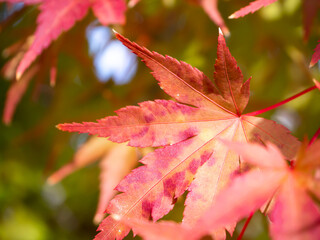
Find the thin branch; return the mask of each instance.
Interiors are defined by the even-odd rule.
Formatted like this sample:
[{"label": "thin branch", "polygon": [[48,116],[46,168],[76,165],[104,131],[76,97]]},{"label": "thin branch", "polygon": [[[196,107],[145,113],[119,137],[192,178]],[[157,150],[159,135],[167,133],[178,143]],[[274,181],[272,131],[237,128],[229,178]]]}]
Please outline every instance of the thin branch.
[{"label": "thin branch", "polygon": [[311,139],[308,145],[308,146],[312,145],[315,140],[317,139],[320,134],[320,126],[314,135]]},{"label": "thin branch", "polygon": [[243,227],[241,232],[237,239],[237,240],[241,240],[247,228],[247,227],[253,216],[254,212],[253,211],[247,219],[244,225],[244,227]]},{"label": "thin branch", "polygon": [[253,112],[245,114],[243,115],[246,116],[253,116],[258,115],[271,110],[276,108],[289,102],[317,88],[316,86],[313,86],[293,96],[278,103],[263,109]]}]

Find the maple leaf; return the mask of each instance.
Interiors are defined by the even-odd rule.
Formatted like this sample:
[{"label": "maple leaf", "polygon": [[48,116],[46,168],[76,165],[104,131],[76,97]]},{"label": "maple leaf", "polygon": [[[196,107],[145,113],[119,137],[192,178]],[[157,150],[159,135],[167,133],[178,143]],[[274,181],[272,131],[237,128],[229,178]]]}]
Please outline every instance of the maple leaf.
[{"label": "maple leaf", "polygon": [[[319,179],[314,178],[314,173],[320,168],[320,140],[308,147],[305,143],[300,149],[296,161],[292,161],[290,166],[280,152],[273,144],[267,143],[266,148],[260,145],[239,143],[224,141],[226,145],[241,155],[244,161],[258,167],[241,175],[234,178],[227,187],[220,192],[217,197],[215,202],[211,207],[198,221],[192,229],[177,223],[166,221],[155,223],[139,219],[114,216],[118,220],[133,228],[136,233],[148,240],[156,239],[156,234],[161,235],[162,239],[170,240],[187,238],[191,240],[198,239],[215,229],[237,221],[259,209],[273,198],[274,204],[266,206],[272,209],[268,210],[271,221],[270,226],[270,231],[272,239],[302,239],[306,240],[317,239],[320,233],[320,211],[317,205],[312,200],[309,193],[311,192],[320,197],[319,184]],[[166,228],[169,230],[166,234],[160,234]]]},{"label": "maple leaf", "polygon": [[[320,167],[320,158],[319,153],[320,141],[316,141],[311,147],[307,148],[303,146],[296,161],[291,161],[290,166],[277,148],[272,144],[268,143],[266,148],[256,144],[248,144],[242,143],[226,142],[227,146],[234,150],[242,156],[244,161],[251,163],[259,168],[248,172],[236,178],[217,196],[215,204],[208,210],[198,222],[199,232],[204,233],[211,228],[216,228],[233,221],[237,221],[258,209],[265,203],[274,197],[274,203],[269,214],[271,220],[270,229],[272,239],[316,239],[320,234],[320,213],[319,209],[310,196],[309,191],[319,194],[319,188],[314,188],[315,184],[319,181],[314,178],[314,171]],[[223,206],[228,206],[227,210]],[[236,194],[237,198],[233,198]]]},{"label": "maple leaf", "polygon": [[50,45],[52,41],[58,38],[62,32],[67,31],[72,28],[76,21],[81,20],[87,13],[90,7],[92,7],[94,14],[97,16],[101,23],[106,25],[113,24],[124,24],[125,18],[126,4],[124,0],[48,0],[44,1],[36,0],[24,0],[19,1],[15,0],[6,0],[6,2],[14,3],[23,2],[27,4],[40,3],[39,7],[40,13],[37,19],[38,26],[37,27],[34,40],[28,51],[26,52],[17,69],[17,79],[19,79],[25,71],[41,52]]},{"label": "maple leaf", "polygon": [[[214,200],[215,196],[228,182],[231,174],[239,168],[239,159],[238,155],[228,150],[217,138],[224,138],[241,142],[254,141],[264,142],[270,141],[278,145],[286,156],[293,156],[299,143],[289,132],[286,128],[272,121],[257,117],[242,114],[249,100],[249,80],[244,82],[242,74],[240,70],[226,45],[223,35],[219,33],[214,78],[216,86],[203,73],[184,62],[180,62],[173,58],[152,52],[130,41],[119,34],[115,34],[117,38],[126,46],[139,56],[152,71],[153,76],[157,79],[161,88],[168,94],[183,104],[168,100],[157,100],[140,103],[139,107],[129,106],[116,111],[117,115],[101,119],[96,123],[91,122],[64,124],[57,125],[60,130],[83,133],[96,134],[101,137],[106,137],[115,142],[127,142],[131,146],[140,147],[151,146],[155,147],[164,146],[145,156],[141,161],[146,165],[136,169],[130,174],[118,185],[117,190],[123,193],[116,196],[110,203],[107,209],[108,213],[121,216],[152,219],[156,221],[172,209],[174,200],[183,194],[187,188],[190,192],[187,197],[184,215],[184,224],[191,225],[209,208]],[[96,239],[121,239],[128,233],[129,228],[108,216],[99,227],[102,232],[97,235]]]},{"label": "maple leaf", "polygon": [[137,162],[137,154],[134,148],[121,144],[116,144],[104,138],[93,137],[79,148],[75,154],[73,161],[65,165],[51,175],[48,179],[48,184],[55,184],[73,172],[90,164],[101,159],[100,164],[101,173],[100,174],[100,194],[97,209],[94,218],[94,222],[98,224],[103,219],[105,210],[109,202],[117,192],[114,189],[123,177],[128,174]]},{"label": "maple leaf", "polygon": [[[42,3],[39,7],[40,11],[41,11],[37,19],[38,25],[34,36],[28,38],[24,44],[18,44],[21,48],[16,50],[17,54],[6,65],[4,71],[7,77],[11,79],[12,71],[16,71],[16,78],[20,79],[23,74],[41,52],[50,45],[52,41],[59,37],[62,32],[70,29],[76,22],[85,16],[90,6],[92,6],[93,11],[99,19],[101,23],[106,25],[111,24],[124,24],[126,7],[124,0],[46,0],[0,0],[0,2],[15,3],[23,2],[23,3],[28,5]],[[32,77],[28,73],[28,77],[24,78],[23,83],[13,83],[10,89],[10,93],[7,94],[6,105],[4,110],[3,121],[8,125],[11,121],[15,108],[25,91]],[[56,63],[56,59],[50,69],[50,85],[54,87],[57,73]],[[25,50],[26,45],[28,45],[28,49]]]},{"label": "maple leaf", "polygon": [[129,7],[133,7],[139,2],[141,1],[139,0],[130,0],[128,4]]},{"label": "maple leaf", "polygon": [[41,11],[37,19],[38,26],[37,27],[34,40],[31,46],[25,54],[19,65],[17,69],[17,80],[21,77],[24,72],[42,51],[50,45],[51,41],[57,39],[60,34],[64,31],[68,30],[73,26],[75,22],[81,19],[85,16],[90,5],[89,1],[71,0],[59,0],[55,1],[49,0],[43,2],[39,7],[40,11]]},{"label": "maple leaf", "polygon": [[[252,170],[251,172],[247,173],[243,176],[235,177],[228,186],[219,193],[216,200],[208,210],[200,217],[195,225],[191,227],[179,223],[167,221],[153,222],[142,219],[121,217],[117,215],[112,215],[112,217],[132,228],[135,233],[141,235],[145,240],[155,240],[157,235],[161,235],[163,240],[188,239],[192,240],[201,239],[203,235],[211,234],[213,230],[221,228],[233,222],[237,222],[259,208],[274,195],[278,186],[283,179],[283,175],[272,172],[265,172],[261,175],[261,170]],[[159,234],[166,228],[169,230],[164,234]]]}]

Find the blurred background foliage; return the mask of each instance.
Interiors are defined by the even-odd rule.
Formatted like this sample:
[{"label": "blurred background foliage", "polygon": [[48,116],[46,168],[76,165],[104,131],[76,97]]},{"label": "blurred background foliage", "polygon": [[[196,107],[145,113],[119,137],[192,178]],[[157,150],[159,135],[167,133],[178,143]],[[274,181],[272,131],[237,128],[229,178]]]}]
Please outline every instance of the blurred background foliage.
[{"label": "blurred background foliage", "polygon": [[[71,122],[91,121],[114,114],[114,110],[143,101],[169,97],[159,87],[147,68],[116,41],[109,27],[101,26],[91,12],[84,20],[79,22],[69,31],[63,34],[35,61],[41,64],[40,70],[32,80],[18,106],[11,125],[0,124],[0,239],[24,240],[57,239],[92,239],[96,233],[96,225],[92,223],[99,192],[99,164],[93,164],[70,175],[60,183],[52,186],[45,182],[47,177],[57,169],[71,160],[78,147],[86,140],[87,136],[60,132],[55,127],[58,123]],[[249,112],[266,107],[284,99],[312,85],[312,78],[320,79],[319,65],[309,69],[309,63],[318,39],[320,39],[319,14],[313,25],[310,38],[306,43],[303,39],[301,0],[281,0],[255,13],[236,20],[226,19],[230,14],[249,3],[249,0],[219,0],[219,9],[231,33],[227,40],[228,47],[238,63],[246,79],[252,76],[251,87],[251,98],[246,111]],[[192,1],[180,0],[143,0],[138,4],[126,12],[127,21],[124,26],[111,26],[130,39],[150,49],[187,62],[196,67],[212,79],[216,52],[218,29],[201,8]],[[310,138],[319,126],[320,100],[319,91],[312,92],[276,110],[266,113],[264,117],[280,122],[286,126],[301,140],[306,136]],[[38,11],[36,7],[20,5],[13,7],[1,2],[0,7],[0,47],[2,54],[0,58],[0,68],[4,67],[7,61],[6,49],[17,41],[26,41],[26,37],[34,32],[36,26],[35,22]],[[268,239],[267,222],[260,214],[256,214],[245,235],[245,239]],[[0,77],[0,106],[3,113],[6,95],[11,81],[2,75]],[[52,60],[57,61],[57,80],[54,88],[49,85],[49,67]],[[166,218],[180,220],[182,216],[183,198]],[[242,225],[239,224],[234,240]]]}]

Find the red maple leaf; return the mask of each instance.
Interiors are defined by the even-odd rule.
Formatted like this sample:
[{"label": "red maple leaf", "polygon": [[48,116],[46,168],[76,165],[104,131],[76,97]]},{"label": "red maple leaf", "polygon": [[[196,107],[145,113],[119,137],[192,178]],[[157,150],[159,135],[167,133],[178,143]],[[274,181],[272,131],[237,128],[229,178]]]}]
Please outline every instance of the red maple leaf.
[{"label": "red maple leaf", "polygon": [[[213,205],[206,211],[192,228],[176,223],[165,221],[155,223],[139,219],[113,216],[118,220],[133,228],[136,233],[142,236],[147,240],[151,240],[156,239],[157,233],[164,240],[185,239],[196,240],[209,233],[214,229],[218,229],[231,223],[236,222],[247,216],[252,215],[253,212],[264,206],[271,209],[267,210],[270,220],[270,234],[273,239],[289,240],[296,239],[310,240],[317,239],[320,235],[320,210],[312,198],[319,198],[320,194],[319,187],[320,182],[315,176],[315,172],[319,171],[320,163],[319,140],[307,148],[305,144],[300,150],[297,159],[292,161],[289,165],[278,149],[273,144],[267,143],[266,148],[260,145],[254,144],[229,142],[225,142],[226,145],[241,155],[243,161],[252,165],[258,167],[241,175],[234,178],[227,187],[219,193]],[[161,234],[164,229],[169,229],[165,234]],[[265,204],[272,200],[272,204]]]},{"label": "red maple leaf", "polygon": [[[16,71],[16,79],[21,79],[21,83],[15,82],[11,85],[9,92],[8,90],[3,117],[3,123],[10,124],[16,107],[22,96],[25,92],[30,81],[36,73],[34,68],[29,70],[32,74],[26,73],[27,77],[22,77],[26,70],[32,63],[42,52],[46,48],[50,45],[52,41],[58,38],[63,31],[67,31],[74,25],[76,21],[81,20],[86,14],[90,6],[102,24],[123,24],[125,20],[126,5],[124,0],[44,0],[0,0],[0,2],[15,3],[23,2],[25,5],[39,4],[40,13],[37,20],[38,24],[35,34],[27,39],[24,44],[18,43],[8,48],[14,47],[16,54],[4,67],[5,73],[9,73],[8,78],[15,79],[10,72]],[[50,81],[51,87],[55,85],[57,72],[56,63],[56,59],[52,59],[52,65],[50,69]]]},{"label": "red maple leaf", "polygon": [[[187,188],[190,192],[187,197],[184,215],[184,224],[191,225],[208,209],[217,194],[228,182],[231,174],[239,167],[239,156],[231,151],[217,139],[222,137],[228,139],[242,142],[253,141],[265,142],[270,141],[277,145],[288,158],[293,156],[299,143],[294,137],[290,135],[288,130],[272,121],[248,115],[242,113],[246,106],[249,99],[249,80],[244,82],[242,74],[240,70],[226,45],[223,35],[219,35],[218,42],[217,59],[215,65],[214,79],[216,86],[203,73],[184,62],[180,62],[173,58],[150,51],[128,40],[117,33],[117,38],[126,46],[139,56],[152,71],[153,76],[158,80],[161,88],[168,94],[183,104],[168,100],[157,100],[140,103],[139,107],[131,106],[116,111],[117,115],[102,119],[95,123],[91,122],[64,124],[59,124],[58,128],[65,131],[96,134],[102,137],[109,137],[110,141],[119,142],[129,141],[129,145],[139,147],[151,146],[156,147],[165,146],[145,156],[141,161],[146,165],[136,169],[130,174],[116,188],[123,193],[116,196],[108,206],[107,212],[121,216],[152,219],[156,221],[172,209],[174,200],[183,194]],[[129,232],[129,228],[108,216],[102,223],[99,228],[102,232],[97,235],[96,239],[121,239]]]},{"label": "red maple leaf", "polygon": [[[268,211],[271,222],[270,225],[270,234],[273,239],[317,239],[320,235],[320,211],[310,194],[320,197],[319,186],[319,180],[315,178],[315,172],[320,168],[320,157],[319,153],[320,141],[317,141],[308,148],[304,145],[301,149],[296,160],[290,161],[289,165],[278,149],[273,144],[267,144],[267,148],[254,144],[235,143],[227,142],[227,146],[234,150],[242,156],[243,160],[259,168],[248,172],[234,179],[228,187],[224,189],[216,199],[215,203],[202,217],[197,224],[200,235],[212,228],[218,228],[222,225],[237,221],[253,212],[261,207],[273,197],[273,203],[271,207]],[[228,206],[228,211],[223,212],[223,206]]]},{"label": "red maple leaf", "polygon": [[39,7],[40,13],[37,19],[38,26],[37,27],[34,40],[31,46],[25,54],[17,69],[17,79],[19,79],[25,71],[41,52],[50,45],[52,41],[58,38],[62,32],[67,31],[72,28],[76,21],[81,20],[87,13],[91,6],[94,13],[103,25],[116,24],[124,24],[125,20],[126,3],[125,0],[19,0],[5,0],[5,2],[13,3],[22,2],[29,4],[35,4],[40,3]]},{"label": "red maple leaf", "polygon": [[[84,17],[91,6],[94,13],[102,24],[123,24],[125,21],[125,16],[126,6],[124,0],[45,0],[0,0],[0,2],[15,3],[23,2],[25,5],[39,4],[40,13],[37,20],[38,24],[35,34],[29,39],[33,39],[30,45],[26,51],[19,50],[18,55],[20,64],[14,63],[14,68],[16,72],[16,78],[20,79],[23,74],[36,58],[50,45],[52,41],[58,38],[63,31],[68,31],[75,23]],[[29,73],[28,76],[28,81],[24,80],[23,89],[21,84],[12,84],[10,93],[7,94],[6,107],[4,111],[3,119],[6,124],[10,123],[16,106],[24,93],[31,78]],[[223,30],[226,35],[229,31],[220,15],[220,14],[217,8],[217,0],[202,0],[197,2],[202,5],[204,9],[216,24]],[[50,84],[54,87],[56,79],[57,71],[56,65],[52,65],[50,71]],[[131,0],[128,4],[133,7],[139,0]],[[13,91],[20,85],[20,89],[14,95]],[[25,52],[22,57],[21,52]]]}]

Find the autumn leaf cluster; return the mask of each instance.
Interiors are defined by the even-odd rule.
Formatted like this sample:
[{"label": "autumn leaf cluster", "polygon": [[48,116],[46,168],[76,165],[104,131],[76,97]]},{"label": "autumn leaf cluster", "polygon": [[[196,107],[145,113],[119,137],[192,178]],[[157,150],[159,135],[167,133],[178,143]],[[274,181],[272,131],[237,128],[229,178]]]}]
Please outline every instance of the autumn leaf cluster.
[{"label": "autumn leaf cluster", "polygon": [[[203,73],[184,62],[180,62],[168,56],[164,56],[141,47],[116,33],[117,38],[126,46],[139,56],[152,71],[153,76],[157,79],[161,88],[176,101],[168,100],[158,100],[140,103],[139,107],[131,106],[116,111],[117,115],[98,120],[98,123],[88,122],[57,125],[60,130],[98,135],[115,142],[125,142],[134,147],[162,147],[140,159],[144,166],[138,168],[124,178],[116,188],[121,193],[114,198],[107,207],[108,216],[99,227],[100,232],[95,239],[120,239],[127,235],[131,227],[148,239],[154,239],[162,225],[152,224],[144,222],[145,226],[141,227],[142,222],[148,219],[156,221],[168,213],[173,207],[173,203],[187,190],[189,191],[185,203],[183,222],[181,226],[174,226],[171,233],[163,239],[174,239],[177,233],[196,239],[208,233],[219,239],[225,238],[224,228],[231,234],[237,221],[255,211],[275,198],[275,204],[269,212],[270,216],[276,215],[270,234],[276,239],[284,235],[287,239],[291,232],[299,232],[303,227],[299,217],[295,219],[290,210],[283,209],[277,205],[293,208],[303,215],[305,207],[310,205],[312,216],[305,221],[311,224],[319,217],[317,207],[308,195],[305,181],[298,181],[295,173],[306,170],[298,165],[309,165],[304,163],[305,158],[295,161],[294,157],[298,150],[300,143],[286,128],[272,121],[254,116],[270,109],[243,114],[249,99],[249,89],[250,79],[245,81],[240,70],[226,45],[223,35],[219,35],[214,77],[214,84]],[[242,157],[259,168],[243,175],[240,170],[244,164]],[[302,206],[290,206],[289,193],[295,198],[299,196]],[[320,227],[316,226],[308,231],[300,233],[316,237]],[[317,168],[311,168],[306,182],[316,182],[313,175]],[[292,219],[292,227],[281,224],[284,218]],[[244,145],[253,142],[267,145],[268,151],[261,146]],[[144,233],[146,228],[155,229],[153,233]],[[288,166],[285,159],[292,159],[292,167]],[[233,174],[240,171],[240,176],[234,179]],[[232,145],[232,142],[242,142],[237,145]],[[240,196],[236,200],[232,195]],[[226,144],[221,139],[231,142]],[[311,87],[307,91],[317,88]],[[306,155],[314,155],[307,152]]]},{"label": "autumn leaf cluster", "polygon": [[[94,221],[100,223],[96,239],[123,239],[131,230],[146,239],[199,239],[207,234],[216,239],[226,239],[227,235],[233,235],[238,222],[246,217],[248,224],[255,212],[259,211],[268,218],[269,234],[272,239],[316,239],[320,236],[319,179],[320,156],[319,151],[318,130],[310,141],[300,141],[284,126],[272,120],[256,116],[279,107],[320,87],[316,79],[310,83],[310,87],[276,104],[250,112],[246,110],[250,96],[250,83],[256,79],[245,79],[224,38],[231,33],[219,12],[217,0],[198,0],[193,2],[201,6],[210,18],[219,28],[217,54],[212,78],[207,76],[200,70],[183,61],[149,50],[114,31],[114,36],[144,62],[162,90],[169,96],[169,100],[159,99],[141,102],[136,106],[130,105],[115,111],[116,115],[103,118],[95,122],[65,123],[57,125],[58,130],[95,135],[77,151],[72,162],[64,166],[49,177],[47,182],[54,184],[73,172],[100,159],[100,197]],[[127,6],[133,7],[141,1],[107,0],[70,0],[66,1],[38,0],[8,0],[3,2],[13,3],[22,2],[27,5],[36,4],[40,11],[35,32],[27,41],[16,45],[11,50],[13,56],[4,68],[4,73],[15,79],[7,94],[3,117],[4,123],[10,123],[17,105],[32,79],[44,66],[37,59],[63,32],[71,29],[76,21],[82,20],[90,8],[103,25],[125,25]],[[308,40],[311,33],[311,27],[320,5],[318,0],[304,0],[303,5],[304,40]],[[275,0],[257,0],[230,15],[230,19],[243,17],[277,1]],[[185,194],[185,198],[182,222],[158,221],[169,213]],[[56,59],[52,58],[47,65],[51,85],[55,85],[57,72]],[[309,66],[314,67],[320,57],[320,45],[317,45]]]}]

